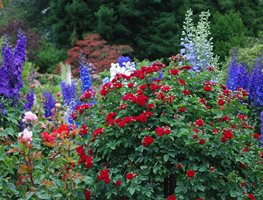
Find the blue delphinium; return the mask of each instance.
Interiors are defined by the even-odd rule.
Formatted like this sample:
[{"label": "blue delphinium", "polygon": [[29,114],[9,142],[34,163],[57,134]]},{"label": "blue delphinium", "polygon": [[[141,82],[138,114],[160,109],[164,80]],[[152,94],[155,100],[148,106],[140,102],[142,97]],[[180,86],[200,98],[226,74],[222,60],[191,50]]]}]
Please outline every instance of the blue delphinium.
[{"label": "blue delphinium", "polygon": [[246,64],[243,62],[241,62],[238,69],[238,76],[237,83],[237,87],[240,87],[246,89],[248,88],[248,84],[249,78],[248,73],[246,68]]},{"label": "blue delphinium", "polygon": [[7,98],[11,98],[13,99],[17,97],[20,90],[23,86],[22,79],[22,65],[26,58],[26,39],[25,35],[21,32],[19,32],[17,36],[18,36],[17,44],[13,53],[12,47],[7,40],[2,47],[2,62],[0,68],[0,95],[1,95]]},{"label": "blue delphinium", "polygon": [[85,93],[88,89],[92,89],[92,86],[91,77],[89,73],[89,68],[88,64],[85,64],[85,63],[81,61],[80,64],[80,77],[82,84],[82,92]]},{"label": "blue delphinium", "polygon": [[71,83],[72,84],[66,84],[65,80],[64,82],[63,80],[60,85],[61,85],[61,90],[64,104],[67,106],[69,106],[71,102],[75,100],[76,96],[76,84],[73,80]]},{"label": "blue delphinium", "polygon": [[118,59],[118,63],[120,67],[125,67],[124,63],[131,62],[131,61],[130,57],[126,56],[120,56]]},{"label": "blue delphinium", "polygon": [[228,72],[228,75],[226,83],[226,87],[231,90],[236,90],[238,86],[237,83],[238,85],[239,73],[239,68],[237,60],[237,58],[235,50],[233,50],[232,56]]},{"label": "blue delphinium", "polygon": [[260,58],[257,58],[255,66],[252,71],[249,80],[248,88],[249,94],[249,100],[251,104],[257,107],[263,107],[263,66],[262,57],[258,57]]},{"label": "blue delphinium", "polygon": [[44,111],[44,115],[46,118],[52,116],[52,110],[55,106],[55,99],[53,97],[51,92],[49,92],[45,91],[44,93],[43,91],[43,96],[44,100],[43,105]]},{"label": "blue delphinium", "polygon": [[26,96],[27,103],[26,101],[25,105],[26,106],[24,106],[26,111],[30,111],[34,104],[34,92],[32,89],[30,92],[29,90]]}]

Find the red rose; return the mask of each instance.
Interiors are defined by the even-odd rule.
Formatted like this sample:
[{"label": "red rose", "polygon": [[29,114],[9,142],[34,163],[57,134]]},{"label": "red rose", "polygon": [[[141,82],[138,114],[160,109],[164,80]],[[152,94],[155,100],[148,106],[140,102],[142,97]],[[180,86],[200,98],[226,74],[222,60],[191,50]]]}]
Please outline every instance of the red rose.
[{"label": "red rose", "polygon": [[195,176],[195,171],[193,170],[187,170],[186,174],[188,178],[189,176],[190,178]]},{"label": "red rose", "polygon": [[196,126],[203,126],[204,125],[204,121],[201,119],[197,119],[195,123]]},{"label": "red rose", "polygon": [[253,135],[255,139],[259,139],[260,138],[260,134],[256,133],[253,134],[255,135]]},{"label": "red rose", "polygon": [[183,93],[186,95],[190,95],[192,93],[188,90],[183,90]]},{"label": "red rose", "polygon": [[187,110],[183,107],[182,107],[180,108],[179,109],[180,112],[185,112]]},{"label": "red rose", "polygon": [[86,124],[83,124],[80,130],[80,134],[83,135],[87,134],[88,131],[87,126]]},{"label": "red rose", "polygon": [[206,143],[205,139],[201,138],[203,139],[200,139],[199,144],[203,145],[204,144]]},{"label": "red rose", "polygon": [[248,199],[251,200],[255,200],[256,199],[254,195],[250,193],[248,195]]},{"label": "red rose", "polygon": [[93,157],[94,156],[87,156],[85,161],[85,165],[88,169],[89,168],[93,167],[93,159],[92,161]]},{"label": "red rose", "polygon": [[91,200],[91,192],[89,190],[85,189],[84,188],[84,192],[85,200]]},{"label": "red rose", "polygon": [[145,85],[141,85],[140,84],[139,89],[143,90],[147,88],[147,85],[143,84]]},{"label": "red rose", "polygon": [[138,116],[138,120],[143,123],[145,123],[147,120],[147,116],[143,113],[142,113]]},{"label": "red rose", "polygon": [[131,173],[127,173],[126,178],[126,179],[130,180],[134,178],[134,175]]},{"label": "red rose", "polygon": [[147,146],[151,145],[154,141],[154,139],[150,136],[145,136],[143,139],[142,145],[146,147]]},{"label": "red rose", "polygon": [[167,198],[167,200],[176,200],[176,196],[174,195],[169,195]]},{"label": "red rose", "polygon": [[211,91],[212,90],[211,86],[207,85],[206,86],[205,85],[203,89],[205,90],[203,91]]},{"label": "red rose", "polygon": [[245,182],[243,180],[241,183],[242,188],[243,187],[245,187]]},{"label": "red rose", "polygon": [[129,83],[128,86],[129,88],[133,88],[134,87],[134,83]]},{"label": "red rose", "polygon": [[119,127],[121,128],[125,126],[127,124],[123,121],[120,121],[118,124]]},{"label": "red rose", "polygon": [[157,127],[155,130],[158,136],[163,136],[164,134],[164,128],[160,127]]},{"label": "red rose", "polygon": [[175,166],[179,169],[183,168],[182,167],[182,164],[179,163]]},{"label": "red rose", "polygon": [[169,71],[171,72],[170,73],[173,75],[178,75],[179,71],[180,70],[174,69]]},{"label": "red rose", "polygon": [[147,109],[151,109],[155,107],[155,106],[152,102],[152,104],[147,105]]},{"label": "red rose", "polygon": [[224,103],[224,100],[220,99],[219,101],[218,99],[218,105],[220,106],[224,105],[225,101]]},{"label": "red rose", "polygon": [[185,81],[181,79],[181,80],[178,81],[180,85],[186,85],[186,82]]},{"label": "red rose", "polygon": [[115,184],[117,185],[115,186],[120,186],[121,184],[121,180],[117,180]]}]

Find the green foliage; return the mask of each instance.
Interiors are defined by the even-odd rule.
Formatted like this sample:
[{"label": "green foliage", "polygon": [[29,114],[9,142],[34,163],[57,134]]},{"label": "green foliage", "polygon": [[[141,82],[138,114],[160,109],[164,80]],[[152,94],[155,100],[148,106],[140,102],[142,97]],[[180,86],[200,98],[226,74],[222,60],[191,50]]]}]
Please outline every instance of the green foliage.
[{"label": "green foliage", "polygon": [[221,14],[217,12],[213,16],[214,19],[211,28],[212,33],[214,41],[215,50],[215,54],[216,54],[221,57],[221,61],[223,61],[226,54],[231,48],[244,45],[246,30],[246,29],[240,16],[240,15],[234,12],[230,12],[226,14]]},{"label": "green foliage", "polygon": [[42,72],[53,72],[56,66],[61,60],[65,60],[66,56],[66,54],[65,50],[56,48],[53,43],[51,43],[45,40],[42,41],[42,46],[40,50],[36,56],[37,56],[37,60],[36,63],[39,67],[39,71]]}]

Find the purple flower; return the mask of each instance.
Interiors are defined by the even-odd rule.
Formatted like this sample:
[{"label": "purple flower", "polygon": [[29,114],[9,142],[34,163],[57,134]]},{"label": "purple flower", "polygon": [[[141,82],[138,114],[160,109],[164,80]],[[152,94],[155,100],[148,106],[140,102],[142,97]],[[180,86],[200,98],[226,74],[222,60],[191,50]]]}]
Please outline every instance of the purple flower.
[{"label": "purple flower", "polygon": [[32,89],[30,92],[29,90],[26,96],[26,99],[27,101],[25,105],[26,106],[24,106],[26,111],[30,111],[34,104],[34,92]]},{"label": "purple flower", "polygon": [[51,92],[49,92],[45,91],[44,93],[43,91],[43,96],[44,100],[43,105],[44,111],[44,115],[46,118],[52,116],[53,114],[52,115],[52,110],[55,106],[55,99],[53,97]]},{"label": "purple flower", "polygon": [[226,85],[227,88],[234,91],[235,90],[236,90],[238,86],[237,83],[238,85],[239,73],[239,68],[237,60],[237,58],[236,53],[234,48],[232,55],[231,61],[228,72],[228,76],[227,80]]},{"label": "purple flower", "polygon": [[77,83],[73,82],[70,84],[66,84],[63,80],[60,85],[61,85],[61,90],[64,104],[67,106],[70,106],[70,103],[75,100],[76,96],[76,84]]},{"label": "purple flower", "polygon": [[19,32],[17,36],[18,36],[17,44],[15,48],[13,53],[12,47],[7,40],[2,47],[2,58],[3,60],[0,67],[0,95],[1,95],[7,98],[11,98],[13,99],[17,97],[20,90],[23,86],[22,79],[22,65],[25,60],[26,56],[26,39],[23,33]]},{"label": "purple flower", "polygon": [[126,56],[120,56],[118,59],[118,63],[120,67],[125,67],[124,63],[131,62],[131,61],[130,57]]},{"label": "purple flower", "polygon": [[257,58],[255,66],[252,71],[249,80],[248,88],[249,94],[249,100],[251,104],[257,107],[263,107],[263,74],[262,69],[263,71],[263,66],[262,57],[258,57],[260,58]]}]

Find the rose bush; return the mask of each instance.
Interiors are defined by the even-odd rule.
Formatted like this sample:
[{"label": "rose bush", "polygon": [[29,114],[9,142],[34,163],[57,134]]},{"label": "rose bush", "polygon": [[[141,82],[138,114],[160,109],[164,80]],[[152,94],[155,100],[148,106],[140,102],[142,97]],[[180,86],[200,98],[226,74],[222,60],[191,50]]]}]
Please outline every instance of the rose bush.
[{"label": "rose bush", "polygon": [[[173,57],[168,66],[161,63],[154,63],[150,66],[144,66],[134,72],[130,76],[119,74],[110,82],[103,85],[101,90],[96,99],[97,104],[91,104],[93,99],[92,95],[85,95],[92,98],[82,98],[83,105],[78,105],[72,116],[81,128],[80,134],[76,137],[76,151],[79,157],[78,167],[82,168],[83,175],[92,179],[86,186],[85,195],[87,199],[161,199],[165,198],[175,199],[250,199],[262,197],[262,150],[259,146],[259,139],[247,117],[248,111],[245,103],[248,93],[243,89],[233,92],[221,84],[215,81],[217,74],[216,68],[211,66],[202,72],[193,72],[190,66],[178,66],[178,57]],[[163,75],[162,78],[157,78],[161,71]]]}]

